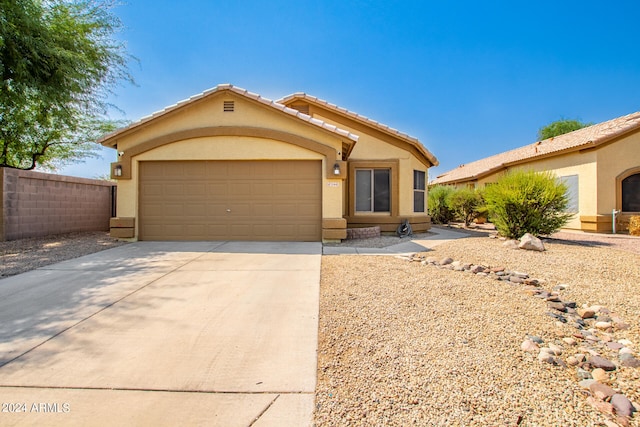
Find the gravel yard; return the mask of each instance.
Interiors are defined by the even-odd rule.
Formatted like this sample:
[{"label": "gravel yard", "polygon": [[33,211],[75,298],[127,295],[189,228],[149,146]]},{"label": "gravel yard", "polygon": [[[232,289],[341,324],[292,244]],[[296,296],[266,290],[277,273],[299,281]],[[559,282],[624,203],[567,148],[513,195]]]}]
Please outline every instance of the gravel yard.
[{"label": "gravel yard", "polygon": [[[525,293],[525,286],[387,256],[323,256],[320,307],[319,351],[315,422],[319,426],[352,425],[371,426],[442,425],[486,426],[505,425],[540,426],[605,426],[616,418],[596,410],[586,401],[590,393],[579,386],[576,367],[561,367],[538,361],[537,354],[520,350],[523,341],[529,334],[563,347],[562,361],[575,354],[595,351],[620,365],[617,352],[605,346],[605,340],[631,340],[629,347],[637,357],[640,351],[640,255],[606,246],[582,246],[565,240],[547,240],[547,251],[541,253],[503,248],[501,240],[484,237],[471,237],[443,244],[423,255],[440,259],[446,257],[470,263],[506,267],[547,281],[542,287],[549,290],[563,283],[567,288],[559,292],[562,299],[574,301],[579,305],[602,305],[623,318],[630,328],[606,334],[598,332],[599,342],[592,343],[576,338],[573,347],[562,341],[579,331],[573,326],[556,321],[547,314],[547,301]],[[609,376],[611,386],[635,402],[640,402],[640,368],[620,367]],[[631,426],[640,426],[639,414],[630,420]]]},{"label": "gravel yard", "polygon": [[30,238],[11,241],[0,242],[0,279],[6,277],[14,275],[55,263],[126,244],[110,237],[108,232],[78,232],[37,238]]},{"label": "gravel yard", "polygon": [[[545,241],[546,253],[506,249],[500,240],[487,238],[485,232],[466,231],[471,237],[442,244],[420,256],[441,259],[447,256],[458,261],[525,272],[532,277],[547,281],[542,287],[550,291],[562,283],[567,288],[557,291],[562,300],[575,301],[578,307],[602,305],[629,325],[628,330],[594,331],[598,342],[574,337],[580,330],[549,317],[546,300],[531,296],[531,287],[390,256],[323,256],[322,261],[318,363],[315,422],[317,426],[359,425],[366,426],[496,426],[614,426],[615,416],[595,409],[589,402],[590,392],[580,386],[577,367],[563,366],[574,354],[596,352],[619,365],[607,375],[608,384],[634,402],[640,402],[640,368],[621,366],[621,351],[607,347],[621,340],[632,354],[640,359],[640,251],[637,238],[560,233]],[[0,243],[0,278],[124,244],[108,237],[108,233],[72,233],[72,234]],[[537,353],[524,352],[520,345],[529,336],[540,337],[544,346],[559,345],[563,351],[560,366],[538,361]],[[380,247],[405,241],[391,235],[365,241],[349,241],[341,244]],[[640,427],[640,413],[628,421],[632,427]],[[575,339],[571,346],[566,339]]]}]

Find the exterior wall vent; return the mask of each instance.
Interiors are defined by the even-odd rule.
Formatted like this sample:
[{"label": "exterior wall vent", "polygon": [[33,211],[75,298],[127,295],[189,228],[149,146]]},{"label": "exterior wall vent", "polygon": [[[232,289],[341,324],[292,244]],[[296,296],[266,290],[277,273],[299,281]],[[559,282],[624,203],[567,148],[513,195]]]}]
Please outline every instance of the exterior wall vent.
[{"label": "exterior wall vent", "polygon": [[223,111],[226,112],[234,112],[234,101],[223,101]]}]

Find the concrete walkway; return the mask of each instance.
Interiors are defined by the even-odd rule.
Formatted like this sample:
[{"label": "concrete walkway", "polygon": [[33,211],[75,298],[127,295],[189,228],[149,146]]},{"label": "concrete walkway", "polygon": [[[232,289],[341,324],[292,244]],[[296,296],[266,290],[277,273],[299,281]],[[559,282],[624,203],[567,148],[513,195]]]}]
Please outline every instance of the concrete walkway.
[{"label": "concrete walkway", "polygon": [[316,381],[318,310],[321,243],[159,242],[138,242],[0,280],[0,393],[3,403],[17,404],[0,413],[0,425],[167,425],[248,426],[302,426],[311,424]]},{"label": "concrete walkway", "polygon": [[344,246],[327,246],[323,247],[323,255],[394,255],[407,254],[426,251],[439,245],[460,238],[468,237],[468,234],[446,229],[433,227],[428,231],[433,234],[424,239],[413,239],[409,237],[402,243],[382,248],[363,248]]}]

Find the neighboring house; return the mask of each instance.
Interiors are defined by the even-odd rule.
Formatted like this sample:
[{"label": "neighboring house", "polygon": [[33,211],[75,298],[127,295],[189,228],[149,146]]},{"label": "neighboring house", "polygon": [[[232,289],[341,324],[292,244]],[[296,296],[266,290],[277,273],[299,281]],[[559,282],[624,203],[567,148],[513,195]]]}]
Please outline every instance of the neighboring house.
[{"label": "neighboring house", "polygon": [[430,185],[442,184],[447,185],[482,187],[495,181],[508,170],[517,169],[552,172],[566,183],[569,188],[571,202],[570,211],[576,214],[565,228],[594,232],[611,232],[613,227],[613,210],[622,211],[617,217],[617,230],[625,229],[628,225],[629,216],[640,215],[640,112],[631,114],[489,157],[464,165],[438,176]]},{"label": "neighboring house", "polygon": [[145,240],[257,240],[312,241],[345,239],[347,229],[379,225],[382,231],[393,231],[407,218],[416,232],[430,229],[430,219],[426,211],[426,180],[428,168],[437,164],[437,160],[418,140],[369,119],[304,94],[295,94],[275,102],[231,85],[219,86],[144,118],[103,138],[101,144],[118,150],[119,160],[111,165],[111,176],[118,180],[117,217],[112,219],[112,236]]}]

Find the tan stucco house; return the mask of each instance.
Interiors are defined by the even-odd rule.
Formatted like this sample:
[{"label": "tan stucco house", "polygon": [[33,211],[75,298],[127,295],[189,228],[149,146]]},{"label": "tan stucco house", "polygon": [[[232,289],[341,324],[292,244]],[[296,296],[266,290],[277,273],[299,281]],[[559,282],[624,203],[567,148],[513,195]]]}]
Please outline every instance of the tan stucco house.
[{"label": "tan stucco house", "polygon": [[111,165],[111,177],[117,180],[117,217],[111,220],[112,236],[144,240],[259,240],[312,241],[345,239],[347,228],[379,226],[382,231],[394,231],[403,220],[409,220],[415,232],[431,228],[426,206],[427,168],[438,164],[436,158],[416,139],[372,120],[303,93],[297,93],[277,101],[273,101],[226,83],[142,119],[103,138],[101,144],[118,150],[118,161]]},{"label": "tan stucco house", "polygon": [[448,185],[482,187],[495,181],[508,170],[521,169],[552,172],[566,183],[569,188],[571,203],[570,210],[576,214],[565,228],[594,232],[611,232],[613,228],[613,210],[620,211],[616,216],[616,230],[627,229],[630,215],[640,215],[640,111],[628,115],[486,158],[464,165],[438,176],[430,185]]}]

